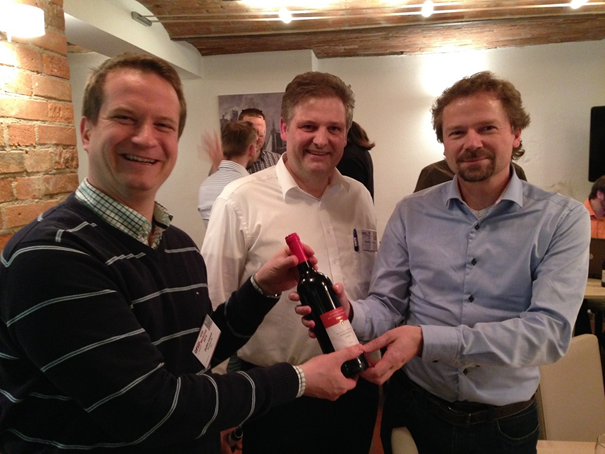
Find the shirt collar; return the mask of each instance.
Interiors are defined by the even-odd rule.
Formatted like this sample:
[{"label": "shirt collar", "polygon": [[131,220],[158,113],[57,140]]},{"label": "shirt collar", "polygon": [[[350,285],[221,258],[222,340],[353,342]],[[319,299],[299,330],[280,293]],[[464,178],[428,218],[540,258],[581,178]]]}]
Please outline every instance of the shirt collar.
[{"label": "shirt collar", "polygon": [[[287,157],[286,153],[283,153],[275,167],[278,181],[282,191],[282,195],[285,199],[288,194],[294,191],[306,194],[311,197],[315,197],[302,190],[298,185],[285,165],[285,161]],[[350,185],[344,178],[340,172],[335,167],[330,183],[322,195],[322,198],[327,195],[335,193],[342,187],[347,191]]]},{"label": "shirt collar", "polygon": [[[496,203],[496,204],[503,200],[508,200],[513,202],[523,208],[523,184],[517,175],[511,162],[510,169],[511,177],[507,186]],[[449,201],[456,199],[460,201],[460,203],[464,203],[460,196],[458,189],[458,175],[456,174],[453,179],[448,185],[446,201],[449,205]]]},{"label": "shirt collar", "polygon": [[79,186],[76,191],[75,195],[78,200],[106,222],[112,226],[145,244],[157,249],[162,237],[163,232],[169,227],[173,216],[162,206],[156,202],[154,208],[153,223],[148,221],[145,217],[136,211],[122,204],[95,188],[85,179]]},{"label": "shirt collar", "polygon": [[226,169],[230,169],[235,171],[241,175],[243,176],[247,176],[249,175],[245,167],[233,161],[224,159],[220,162],[219,167],[219,168]]}]

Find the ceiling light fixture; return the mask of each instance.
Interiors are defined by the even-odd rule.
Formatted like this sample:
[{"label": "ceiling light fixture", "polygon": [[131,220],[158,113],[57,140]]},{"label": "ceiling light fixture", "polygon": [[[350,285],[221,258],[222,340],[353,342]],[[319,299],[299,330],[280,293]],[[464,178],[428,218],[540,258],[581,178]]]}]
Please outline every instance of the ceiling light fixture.
[{"label": "ceiling light fixture", "polygon": [[282,7],[279,11],[278,16],[279,14],[279,18],[286,24],[289,24],[292,20],[292,15],[290,11],[285,7]]},{"label": "ceiling light fixture", "polygon": [[40,8],[33,6],[21,4],[10,3],[2,7],[3,10],[0,19],[0,31],[7,33],[7,39],[10,43],[12,37],[29,38],[43,36],[45,33],[44,11]]},{"label": "ceiling light fixture", "polygon": [[432,14],[434,9],[434,5],[432,1],[430,0],[426,0],[423,5],[421,11],[422,16],[426,17],[430,17]]},{"label": "ceiling light fixture", "polygon": [[152,21],[148,18],[135,11],[131,11],[131,18],[137,22],[143,25],[148,27],[152,25]]},{"label": "ceiling light fixture", "polygon": [[588,0],[571,0],[570,5],[571,8],[573,9],[577,9],[579,8],[588,2]]}]

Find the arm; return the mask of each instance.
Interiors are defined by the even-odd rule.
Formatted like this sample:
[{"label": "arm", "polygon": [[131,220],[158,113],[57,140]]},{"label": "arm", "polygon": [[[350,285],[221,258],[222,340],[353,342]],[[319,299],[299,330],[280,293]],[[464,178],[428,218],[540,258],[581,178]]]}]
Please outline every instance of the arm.
[{"label": "arm", "polygon": [[223,157],[222,149],[219,134],[215,131],[211,132],[205,131],[201,136],[201,145],[198,145],[198,155],[207,154],[211,162],[211,167],[208,175],[215,173]]},{"label": "arm", "polygon": [[245,226],[241,225],[240,220],[235,210],[228,204],[226,200],[219,196],[215,202],[212,215],[206,231],[201,251],[208,270],[209,294],[213,307],[216,308],[228,299],[231,294],[243,283],[244,273],[248,250]]}]

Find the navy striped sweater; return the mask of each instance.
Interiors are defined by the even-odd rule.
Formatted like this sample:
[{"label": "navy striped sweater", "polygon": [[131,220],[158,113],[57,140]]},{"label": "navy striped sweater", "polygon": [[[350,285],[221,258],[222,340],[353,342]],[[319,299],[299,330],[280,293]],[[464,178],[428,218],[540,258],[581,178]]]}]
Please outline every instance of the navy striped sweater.
[{"label": "navy striped sweater", "polygon": [[[218,431],[235,426],[249,418],[268,411],[270,407],[294,399],[299,387],[296,372],[287,364],[220,376],[207,374],[191,352],[205,316],[211,312],[204,262],[193,240],[173,225],[165,231],[157,251],[112,227],[77,201],[73,195],[16,233],[2,252],[0,269],[0,449],[3,454],[41,452],[181,453],[220,453]],[[259,295],[248,282],[211,316],[222,332],[213,360],[220,362],[245,343],[275,302]]]}]

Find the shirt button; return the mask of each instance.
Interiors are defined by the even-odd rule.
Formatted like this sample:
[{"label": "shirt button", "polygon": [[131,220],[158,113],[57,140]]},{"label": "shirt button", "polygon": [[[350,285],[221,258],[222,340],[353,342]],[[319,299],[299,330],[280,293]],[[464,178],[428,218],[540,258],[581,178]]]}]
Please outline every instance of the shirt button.
[{"label": "shirt button", "polygon": [[469,300],[469,302],[473,303],[474,301],[474,297],[475,296],[471,295],[468,300]]},{"label": "shirt button", "polygon": [[471,263],[474,267],[477,263],[477,261],[474,257],[471,262]]},{"label": "shirt button", "polygon": [[468,368],[466,368],[463,370],[463,374],[466,375],[468,374]]},{"label": "shirt button", "polygon": [[475,230],[479,230],[480,226],[481,225],[477,224],[474,226]]}]

